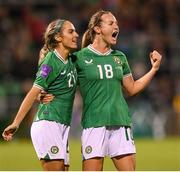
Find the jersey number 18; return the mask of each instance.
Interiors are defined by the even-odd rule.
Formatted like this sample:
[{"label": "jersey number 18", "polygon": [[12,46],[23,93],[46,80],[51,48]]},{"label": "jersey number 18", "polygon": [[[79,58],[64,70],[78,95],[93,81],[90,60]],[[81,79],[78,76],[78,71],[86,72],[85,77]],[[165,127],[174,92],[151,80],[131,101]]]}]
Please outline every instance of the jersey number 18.
[{"label": "jersey number 18", "polygon": [[98,69],[99,69],[100,79],[103,79],[104,77],[103,72],[103,68],[105,71],[105,76],[108,80],[109,79],[113,77],[113,73],[112,66],[108,64],[104,64],[106,65],[101,66],[103,65],[97,65]]}]

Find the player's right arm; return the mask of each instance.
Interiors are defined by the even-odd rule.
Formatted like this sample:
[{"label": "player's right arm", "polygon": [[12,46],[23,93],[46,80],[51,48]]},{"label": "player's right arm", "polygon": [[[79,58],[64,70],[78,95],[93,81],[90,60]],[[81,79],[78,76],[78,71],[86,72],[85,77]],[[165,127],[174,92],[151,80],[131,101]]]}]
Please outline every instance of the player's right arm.
[{"label": "player's right arm", "polygon": [[12,140],[13,136],[19,127],[19,125],[20,125],[22,121],[25,117],[28,111],[29,111],[37,97],[41,91],[41,89],[37,87],[35,87],[33,86],[24,99],[18,111],[16,116],[11,125],[10,125],[6,128],[4,130],[2,134],[3,138],[7,141]]},{"label": "player's right arm", "polygon": [[138,80],[134,80],[133,76],[131,75],[130,75],[127,77],[123,78],[123,86],[128,94],[128,95],[132,96],[140,92],[146,88],[158,70],[160,66],[162,57],[158,52],[154,50],[151,54],[150,52],[150,58],[152,66],[151,70],[145,74],[140,78]]}]

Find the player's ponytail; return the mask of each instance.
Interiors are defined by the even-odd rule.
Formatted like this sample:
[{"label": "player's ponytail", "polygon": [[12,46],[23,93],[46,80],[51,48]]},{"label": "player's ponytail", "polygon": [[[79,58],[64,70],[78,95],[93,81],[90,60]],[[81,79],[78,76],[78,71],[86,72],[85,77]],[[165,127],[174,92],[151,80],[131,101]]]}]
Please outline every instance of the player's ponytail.
[{"label": "player's ponytail", "polygon": [[81,47],[83,48],[87,46],[92,43],[91,37],[89,29],[87,30],[85,30],[87,31],[83,34]]},{"label": "player's ponytail", "polygon": [[50,50],[47,48],[46,44],[44,44],[44,45],[41,49],[39,53],[39,59],[38,64],[40,64],[40,63],[44,58]]}]

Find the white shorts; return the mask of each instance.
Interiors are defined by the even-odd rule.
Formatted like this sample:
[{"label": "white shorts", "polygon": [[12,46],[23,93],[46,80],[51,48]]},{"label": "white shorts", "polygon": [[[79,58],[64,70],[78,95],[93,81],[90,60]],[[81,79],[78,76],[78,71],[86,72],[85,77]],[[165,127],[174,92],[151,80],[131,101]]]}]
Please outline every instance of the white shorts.
[{"label": "white shorts", "polygon": [[114,157],[127,154],[135,154],[136,150],[130,127],[126,127],[114,126],[112,127],[105,127],[91,128],[83,129],[82,138],[81,136],[82,147],[82,151],[83,159],[88,159],[96,157],[103,157],[107,156]]},{"label": "white shorts", "polygon": [[31,136],[34,147],[37,155],[39,159],[54,160],[60,159],[64,159],[64,163],[65,165],[69,165],[69,159],[68,136],[70,128],[69,126],[52,121],[42,120],[41,121],[37,121],[32,123],[31,130]]}]

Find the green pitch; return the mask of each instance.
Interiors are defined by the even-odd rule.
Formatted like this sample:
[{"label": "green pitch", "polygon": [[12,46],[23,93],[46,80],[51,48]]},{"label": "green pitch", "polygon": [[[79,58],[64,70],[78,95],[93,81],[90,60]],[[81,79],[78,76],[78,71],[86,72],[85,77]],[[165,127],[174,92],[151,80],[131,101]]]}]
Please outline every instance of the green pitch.
[{"label": "green pitch", "polygon": [[[160,140],[144,139],[135,139],[137,150],[137,157],[136,155],[137,166],[136,170],[151,171],[172,171],[176,170],[180,171],[180,138],[171,138],[167,139]],[[36,156],[34,149],[30,141],[17,140],[17,139],[11,142],[6,142],[2,141],[0,145],[0,171],[9,171],[14,170],[19,171],[23,170],[25,171],[38,170],[42,170],[39,161]],[[70,171],[77,171],[81,170],[81,161],[80,146],[80,142],[71,138],[70,143],[70,164],[71,162]],[[106,157],[105,161],[104,170],[109,171],[114,171],[115,169],[110,159]]]}]

